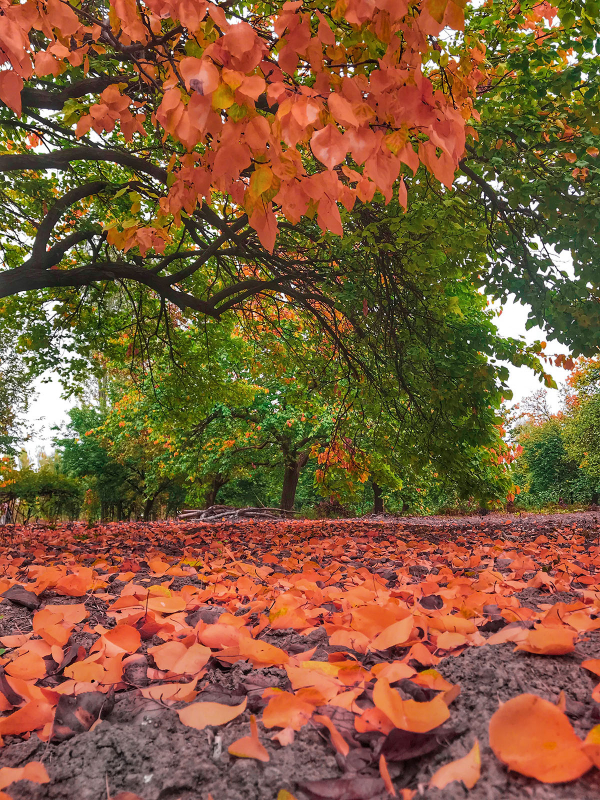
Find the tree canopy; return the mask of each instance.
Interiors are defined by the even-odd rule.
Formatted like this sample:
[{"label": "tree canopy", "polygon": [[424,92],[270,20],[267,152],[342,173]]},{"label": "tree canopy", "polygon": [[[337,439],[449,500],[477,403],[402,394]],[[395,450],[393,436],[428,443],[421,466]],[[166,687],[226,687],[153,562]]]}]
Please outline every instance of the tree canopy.
[{"label": "tree canopy", "polygon": [[[232,309],[253,307],[264,298],[313,313],[328,336],[339,336],[339,321],[357,313],[345,285],[357,276],[353,261],[337,262],[335,236],[362,227],[371,205],[396,197],[403,207],[424,204],[434,221],[440,208],[451,208],[457,247],[481,240],[478,257],[464,264],[465,273],[501,298],[512,292],[532,306],[531,318],[578,352],[590,352],[597,343],[597,91],[597,7],[592,3],[489,2],[464,6],[453,1],[297,3],[128,2],[98,3],[30,0],[5,6],[0,34],[6,68],[0,77],[3,203],[1,228],[5,268],[0,273],[0,296],[51,288],[45,299],[79,292],[79,302],[89,301],[87,287],[99,285],[102,293],[130,293],[132,285],[143,287],[161,299],[163,321],[179,311],[218,319]],[[395,257],[383,266],[388,291],[404,284]],[[574,260],[574,276],[556,266],[554,253],[567,252]],[[397,225],[409,236],[414,229],[410,215]],[[381,283],[371,283],[377,299],[382,295]]]}]

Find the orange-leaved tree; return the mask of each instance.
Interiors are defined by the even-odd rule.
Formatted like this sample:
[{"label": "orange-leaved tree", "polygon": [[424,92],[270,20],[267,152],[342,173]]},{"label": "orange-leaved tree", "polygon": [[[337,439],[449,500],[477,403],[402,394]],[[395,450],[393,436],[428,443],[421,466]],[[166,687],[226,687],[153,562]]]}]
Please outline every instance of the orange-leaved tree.
[{"label": "orange-leaved tree", "polygon": [[[412,176],[421,165],[446,187],[451,186],[469,135],[475,89],[483,80],[484,48],[473,33],[451,40],[446,33],[465,27],[462,0],[361,0],[217,3],[206,0],[124,0],[68,2],[64,0],[2,1],[0,18],[0,92],[3,138],[0,171],[32,205],[25,214],[7,204],[5,227],[16,226],[15,244],[0,275],[0,297],[34,289],[87,286],[95,282],[137,281],[171,304],[216,318],[253,295],[275,291],[301,306],[319,297],[319,229],[342,235],[340,208],[370,202],[378,191],[388,202],[394,193],[405,206],[407,193],[403,175]],[[316,220],[308,235],[298,232],[302,218]]]}]

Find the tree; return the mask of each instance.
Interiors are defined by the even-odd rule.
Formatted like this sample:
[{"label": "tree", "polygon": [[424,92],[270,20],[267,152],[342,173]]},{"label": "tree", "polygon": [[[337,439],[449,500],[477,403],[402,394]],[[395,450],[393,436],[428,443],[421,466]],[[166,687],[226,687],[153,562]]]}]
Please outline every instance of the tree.
[{"label": "tree", "polygon": [[[575,392],[567,396],[567,411],[564,428],[565,446],[568,455],[583,472],[597,482],[600,477],[600,364],[597,357],[590,359],[582,359],[572,373],[568,382]],[[599,486],[595,484],[592,501],[597,503],[599,496]]]},{"label": "tree", "polygon": [[518,441],[523,453],[518,459],[515,481],[521,483],[526,496],[520,499],[530,504],[543,505],[560,501],[573,503],[577,499],[586,499],[595,491],[590,482],[590,477],[578,469],[579,465],[567,450],[564,432],[564,419],[555,416],[549,420],[538,423],[529,422],[522,426],[518,435]]},{"label": "tree", "polygon": [[16,469],[9,462],[2,465],[2,473],[0,477],[0,497],[11,502],[11,512],[15,522],[18,516],[26,525],[32,517],[41,517],[51,521],[67,518],[71,520],[76,519],[80,511],[82,500],[82,488],[79,482],[66,474],[59,456],[43,458],[38,469],[33,468],[26,460],[22,461],[20,469]]},{"label": "tree", "polygon": [[[479,50],[468,41],[442,71],[422,72],[421,64],[433,51],[446,52],[442,29],[463,26],[463,11],[451,0],[444,9],[423,4],[411,10],[393,3],[377,8],[351,3],[344,8],[245,3],[233,9],[202,1],[191,10],[183,1],[161,10],[154,3],[109,5],[56,3],[40,6],[31,1],[5,9],[2,39],[9,68],[0,85],[0,97],[12,113],[4,116],[16,149],[0,161],[0,172],[11,177],[18,173],[18,193],[35,183],[40,192],[24,215],[12,202],[6,216],[31,227],[31,211],[38,220],[36,237],[27,257],[18,258],[27,248],[16,242],[14,267],[0,275],[0,297],[28,289],[86,286],[95,281],[137,280],[176,306],[216,317],[254,294],[275,289],[301,301],[310,302],[316,275],[313,264],[303,263],[315,245],[306,237],[288,236],[284,246],[274,247],[279,221],[298,222],[303,214],[315,215],[322,230],[342,231],[337,200],[350,207],[357,198],[366,199],[376,189],[389,196],[403,162],[415,169],[421,162],[449,185],[462,153],[476,79],[473,69]],[[214,256],[219,280],[206,297],[207,275],[198,273]],[[334,170],[349,153],[364,172]],[[425,134],[418,153],[410,143]]]},{"label": "tree", "polygon": [[115,515],[117,519],[129,519],[133,511],[131,503],[130,488],[127,483],[128,474],[124,466],[112,458],[96,436],[86,434],[91,433],[101,425],[105,416],[101,411],[91,408],[76,408],[70,409],[68,430],[56,439],[56,445],[61,449],[63,466],[68,475],[81,479],[86,479],[86,497],[88,505],[93,495],[97,497],[100,507],[100,516],[103,520]]},{"label": "tree", "polygon": [[135,398],[124,393],[116,404],[104,414],[94,409],[75,409],[70,412],[71,425],[76,437],[58,439],[57,444],[62,448],[64,468],[73,476],[92,479],[92,483],[88,488],[97,492],[102,520],[114,514],[118,520],[140,515],[146,520],[150,519],[157,502],[162,498],[168,506],[170,501],[182,498],[177,490],[184,478],[175,462],[164,453],[171,447],[168,437],[154,435],[142,416]]},{"label": "tree", "polygon": [[27,410],[32,393],[31,378],[28,370],[22,359],[14,348],[14,336],[6,335],[0,342],[0,457],[4,455],[15,456],[26,436],[26,426],[23,418]]},{"label": "tree", "polygon": [[[100,296],[128,295],[136,285],[159,297],[163,322],[174,309],[215,319],[265,296],[309,311],[329,336],[335,336],[339,313],[349,318],[343,288],[346,275],[331,263],[328,234],[339,234],[356,209],[359,217],[373,199],[411,201],[415,192],[428,191],[430,208],[453,204],[459,227],[478,220],[487,230],[485,266],[469,273],[502,297],[511,291],[533,305],[532,318],[548,323],[552,334],[583,352],[596,344],[596,257],[594,105],[598,59],[594,53],[595,16],[573,2],[557,9],[529,0],[517,6],[498,0],[473,8],[452,2],[376,3],[244,4],[224,7],[202,1],[192,8],[182,0],[160,8],[154,3],[28,3],[8,5],[3,17],[6,69],[0,84],[5,152],[0,159],[4,196],[2,231],[6,269],[0,272],[0,297],[27,290],[53,289],[44,297],[65,299],[61,289],[101,285]],[[571,250],[577,260],[576,280],[553,269],[549,247]],[[449,191],[457,169],[462,173],[454,194]],[[95,293],[82,289],[75,307]],[[387,270],[388,286],[395,284],[393,264]],[[543,105],[549,95],[555,108]]]}]

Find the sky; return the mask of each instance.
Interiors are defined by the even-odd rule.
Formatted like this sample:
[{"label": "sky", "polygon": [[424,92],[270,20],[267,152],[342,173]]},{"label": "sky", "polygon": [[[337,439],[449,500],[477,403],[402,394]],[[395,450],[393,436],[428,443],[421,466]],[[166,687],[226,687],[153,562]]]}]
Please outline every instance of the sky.
[{"label": "sky", "polygon": [[[51,430],[54,425],[62,426],[67,420],[67,412],[74,402],[62,399],[61,395],[62,389],[55,375],[50,383],[36,382],[37,397],[31,404],[28,420],[36,433],[26,447],[30,457],[35,459],[40,449],[48,453],[52,451],[52,440],[56,433]],[[527,315],[526,308],[510,300],[505,304],[502,314],[495,320],[501,335],[517,338],[522,336],[529,344],[537,339],[545,340],[543,330],[536,328],[526,331],[525,326]],[[507,364],[510,371],[509,386],[513,392],[513,402],[517,403],[542,387],[536,375],[526,367],[517,368]],[[561,368],[546,366],[547,371],[552,374],[557,384],[563,384],[569,372]],[[558,410],[560,399],[558,390],[549,389],[548,394],[549,407],[554,411]],[[555,342],[548,343],[547,352],[553,354],[568,353],[567,349]]]}]

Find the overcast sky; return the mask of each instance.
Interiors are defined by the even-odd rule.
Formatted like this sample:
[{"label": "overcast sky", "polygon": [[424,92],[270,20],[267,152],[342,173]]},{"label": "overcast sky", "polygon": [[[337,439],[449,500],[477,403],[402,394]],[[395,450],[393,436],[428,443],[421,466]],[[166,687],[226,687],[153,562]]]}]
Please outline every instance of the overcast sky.
[{"label": "overcast sky", "polygon": [[[37,399],[30,405],[29,420],[36,432],[33,439],[28,443],[27,450],[32,458],[40,449],[49,452],[52,448],[51,441],[55,434],[51,429],[54,425],[61,425],[66,422],[68,409],[73,405],[72,401],[66,401],[61,398],[61,386],[55,378],[51,383],[43,384],[39,381],[37,385],[38,393]],[[522,336],[528,342],[546,338],[538,327],[526,332],[525,325],[527,315],[524,307],[510,301],[504,308],[503,312],[497,321],[500,333],[505,336],[517,337]],[[535,375],[526,367],[516,368],[509,365],[510,373],[509,385],[514,395],[513,402],[518,402],[542,386]],[[545,367],[551,373],[558,384],[563,383],[568,373],[562,368]],[[559,406],[559,393],[555,390],[548,390],[549,406],[556,411]],[[548,344],[547,352],[555,354],[568,352],[565,348],[554,342]]]}]

